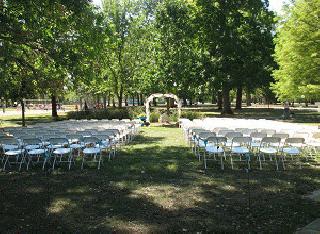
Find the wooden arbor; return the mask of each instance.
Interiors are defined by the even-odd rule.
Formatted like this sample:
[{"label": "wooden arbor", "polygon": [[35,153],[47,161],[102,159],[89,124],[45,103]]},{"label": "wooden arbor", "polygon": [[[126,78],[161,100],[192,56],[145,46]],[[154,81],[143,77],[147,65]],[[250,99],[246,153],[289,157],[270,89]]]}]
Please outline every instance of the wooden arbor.
[{"label": "wooden arbor", "polygon": [[150,122],[150,102],[152,102],[154,98],[162,98],[160,97],[168,98],[172,98],[177,102],[178,108],[178,118],[182,117],[181,116],[181,110],[182,104],[180,100],[177,95],[171,94],[165,94],[157,93],[149,96],[146,100],[145,104],[146,108],[146,112],[147,122]]}]

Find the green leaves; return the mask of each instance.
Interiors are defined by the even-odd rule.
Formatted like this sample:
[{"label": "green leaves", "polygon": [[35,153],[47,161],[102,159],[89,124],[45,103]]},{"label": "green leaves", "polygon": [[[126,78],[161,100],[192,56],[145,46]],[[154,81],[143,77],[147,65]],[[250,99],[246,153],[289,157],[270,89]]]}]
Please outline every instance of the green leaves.
[{"label": "green leaves", "polygon": [[308,1],[304,0],[298,0],[281,19],[276,40],[276,51],[275,56],[280,68],[273,73],[277,81],[276,85],[271,86],[281,100],[300,98],[301,95],[305,95],[307,99],[318,98],[319,96],[316,90],[319,90],[320,84],[320,57],[319,53],[320,47],[320,29],[319,25],[320,7],[320,0],[314,0]]}]

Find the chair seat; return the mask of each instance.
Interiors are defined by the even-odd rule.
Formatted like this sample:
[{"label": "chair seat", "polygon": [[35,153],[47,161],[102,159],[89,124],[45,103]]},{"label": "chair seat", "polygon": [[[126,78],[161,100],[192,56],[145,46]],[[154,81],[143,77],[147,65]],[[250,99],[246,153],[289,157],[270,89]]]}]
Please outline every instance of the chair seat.
[{"label": "chair seat", "polygon": [[17,156],[22,154],[26,151],[23,149],[18,149],[16,150],[11,150],[6,152],[5,155],[10,156]]},{"label": "chair seat", "polygon": [[84,154],[99,154],[101,150],[101,149],[96,147],[94,148],[85,148],[83,151]]},{"label": "chair seat", "polygon": [[276,154],[278,152],[276,148],[270,147],[266,147],[264,148],[260,148],[260,152],[264,153],[265,154]]},{"label": "chair seat", "polygon": [[71,153],[71,148],[56,148],[53,153],[54,154],[60,155],[67,154]]},{"label": "chair seat", "polygon": [[25,148],[27,150],[31,150],[40,148],[39,147],[39,145],[26,145]]},{"label": "chair seat", "polygon": [[256,147],[260,147],[260,144],[262,143],[258,142],[252,142],[251,145],[251,147],[256,148]]},{"label": "chair seat", "polygon": [[217,154],[222,153],[224,152],[223,148],[219,147],[219,148],[215,146],[208,146],[205,148],[206,152]]},{"label": "chair seat", "polygon": [[71,144],[69,147],[73,149],[79,149],[85,146],[81,144]]},{"label": "chair seat", "polygon": [[43,149],[32,149],[34,150],[30,150],[28,153],[28,155],[39,155],[43,154],[49,150]]},{"label": "chair seat", "polygon": [[63,148],[63,145],[59,144],[60,145],[48,145],[47,148],[50,149],[54,149]]},{"label": "chair seat", "polygon": [[205,142],[201,140],[199,142],[199,147],[203,147],[202,148],[206,146]]},{"label": "chair seat", "polygon": [[4,145],[3,148],[5,151],[10,150],[10,151],[18,149],[20,147],[17,145]]},{"label": "chair seat", "polygon": [[287,148],[283,148],[283,153],[291,155],[298,155],[300,154],[300,150],[298,148],[294,147],[285,147]]},{"label": "chair seat", "polygon": [[240,147],[233,147],[231,153],[238,154],[245,154],[249,153],[249,149],[248,148],[239,146]]}]

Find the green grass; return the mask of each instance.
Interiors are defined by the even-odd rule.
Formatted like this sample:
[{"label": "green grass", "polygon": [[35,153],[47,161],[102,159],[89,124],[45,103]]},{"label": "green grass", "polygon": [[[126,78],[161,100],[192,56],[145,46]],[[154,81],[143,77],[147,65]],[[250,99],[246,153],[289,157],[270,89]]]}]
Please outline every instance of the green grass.
[{"label": "green grass", "polygon": [[286,171],[275,171],[273,165],[262,171],[254,170],[250,173],[250,184],[248,184],[248,175],[240,164],[233,172],[227,163],[225,171],[221,171],[216,163],[210,166],[214,169],[205,171],[186,145],[182,135],[182,130],[176,128],[152,127],[145,128],[132,144],[122,148],[118,158],[110,162],[106,161],[99,172],[93,167],[81,171],[79,163],[69,172],[64,165],[52,173],[44,173],[38,168],[33,168],[28,172],[0,172],[0,218],[0,232],[50,233],[59,232],[70,233],[79,232],[83,233],[124,232],[269,232],[278,232],[293,233],[298,227],[302,227],[319,217],[320,204],[303,198],[302,196],[320,187],[320,170],[315,167],[304,166],[302,170],[292,166]]},{"label": "green grass", "polygon": [[[51,116],[51,113],[46,113],[44,114],[26,114],[25,118],[26,120],[26,125],[32,125],[38,123],[43,123],[55,121]],[[22,126],[22,120],[21,115],[18,115],[16,114],[14,115],[0,116],[0,127]],[[65,114],[61,113],[59,113],[59,119],[61,120],[65,119]]]}]

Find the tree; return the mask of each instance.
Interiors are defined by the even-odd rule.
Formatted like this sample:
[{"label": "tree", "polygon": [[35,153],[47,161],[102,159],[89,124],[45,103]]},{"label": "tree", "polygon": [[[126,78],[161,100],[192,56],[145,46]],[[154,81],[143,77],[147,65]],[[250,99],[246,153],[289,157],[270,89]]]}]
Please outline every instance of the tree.
[{"label": "tree", "polygon": [[[260,83],[262,82],[255,82],[257,76],[266,71],[268,66],[266,58],[271,56],[270,44],[273,15],[267,9],[267,1],[248,0],[244,1],[235,1],[215,0],[213,1],[197,0],[198,12],[198,23],[203,35],[202,39],[208,54],[209,68],[207,71],[211,71],[212,75],[207,75],[211,80],[212,84],[220,86],[219,91],[221,90],[223,98],[223,113],[232,113],[230,99],[230,90],[233,88],[238,88],[238,97],[242,97],[242,88],[243,84]],[[269,39],[268,49],[261,48],[261,44]]]},{"label": "tree", "polygon": [[320,41],[320,27],[319,23],[320,11],[320,0],[297,0],[292,7],[289,7],[283,17],[280,21],[275,41],[276,43],[275,58],[279,65],[279,69],[273,72],[276,82],[272,87],[278,98],[283,101],[299,99],[303,95],[307,100],[320,98]]}]

